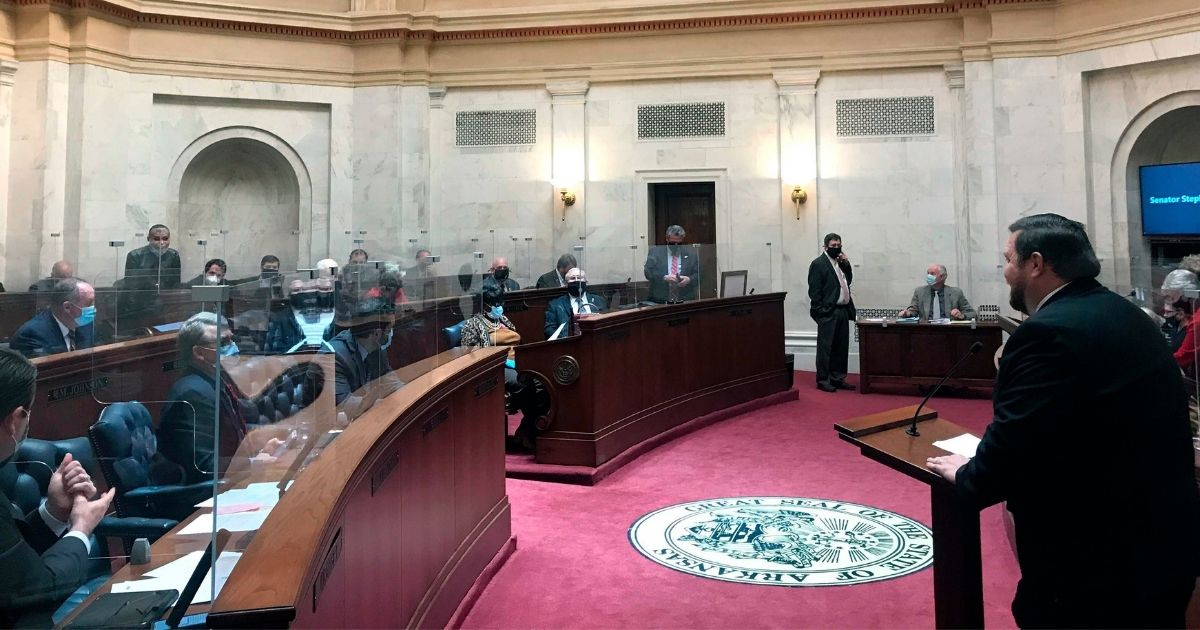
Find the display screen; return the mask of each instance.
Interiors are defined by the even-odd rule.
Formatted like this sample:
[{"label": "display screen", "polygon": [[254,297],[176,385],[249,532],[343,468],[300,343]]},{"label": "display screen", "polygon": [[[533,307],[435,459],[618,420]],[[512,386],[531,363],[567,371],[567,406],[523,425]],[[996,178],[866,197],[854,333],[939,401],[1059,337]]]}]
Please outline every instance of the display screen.
[{"label": "display screen", "polygon": [[1143,235],[1148,236],[1200,236],[1200,162],[1145,166],[1140,168]]}]

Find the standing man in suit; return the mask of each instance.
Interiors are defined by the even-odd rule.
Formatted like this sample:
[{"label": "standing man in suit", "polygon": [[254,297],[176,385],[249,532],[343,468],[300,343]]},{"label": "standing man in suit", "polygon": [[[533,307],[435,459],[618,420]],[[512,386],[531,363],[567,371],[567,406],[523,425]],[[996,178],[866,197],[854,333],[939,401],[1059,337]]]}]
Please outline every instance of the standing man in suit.
[{"label": "standing man in suit", "polygon": [[[0,626],[9,627],[20,625],[50,627],[50,614],[86,580],[92,532],[107,511],[116,490],[112,489],[95,499],[96,488],[81,464],[68,453],[50,477],[46,500],[34,511],[26,515],[19,514],[10,499],[0,492],[0,557],[3,569],[0,573]],[[28,434],[35,391],[37,370],[29,361],[10,351],[0,350],[0,466],[7,464]]]},{"label": "standing man in suit", "polygon": [[[256,400],[248,400],[224,373],[217,377],[214,364],[221,358],[236,355],[239,351],[225,317],[209,312],[200,312],[188,319],[180,328],[177,338],[179,362],[184,366],[184,374],[171,386],[161,422],[156,432],[160,453],[181,469],[186,483],[192,484],[224,474],[238,448],[258,421]],[[270,438],[254,458],[261,461],[273,461],[272,453],[284,444],[281,440]],[[218,438],[220,443],[214,452],[214,436],[220,422]]]},{"label": "standing man in suit", "polygon": [[644,275],[650,284],[650,301],[662,304],[675,303],[695,299],[699,268],[699,260],[695,252],[683,245],[687,233],[680,225],[670,225],[665,232],[666,246],[653,246],[648,253],[644,268]]},{"label": "standing man in suit", "polygon": [[[586,272],[578,268],[570,268],[565,275],[567,282],[567,294],[557,297],[549,302],[545,315],[544,331],[547,340],[564,324],[569,325],[572,319],[576,317],[600,313],[607,309],[607,303],[602,297],[587,292]],[[571,335],[572,331],[564,329],[559,337],[565,337]]]},{"label": "standing man in suit", "polygon": [[978,316],[960,288],[946,285],[948,274],[945,266],[937,263],[928,265],[925,285],[916,288],[908,307],[899,313],[899,317],[908,317],[917,316],[925,320],[932,320],[948,318],[958,320],[974,319]]},{"label": "standing man in suit", "polygon": [[52,267],[49,277],[42,278],[30,285],[28,291],[33,292],[52,290],[55,284],[60,280],[74,277],[72,264],[68,261],[64,260],[59,260]]},{"label": "standing man in suit", "polygon": [[1010,225],[1004,272],[1012,308],[1030,315],[1011,335],[1001,359],[994,394],[994,415],[972,460],[956,455],[929,458],[928,466],[954,484],[963,500],[979,509],[1006,500],[1013,519],[1021,577],[1011,609],[1020,627],[1183,627],[1186,609],[1196,580],[1200,524],[1200,506],[1194,474],[1187,397],[1180,373],[1152,320],[1131,303],[1096,282],[1101,267],[1082,224],[1052,213],[1024,217]]},{"label": "standing man in suit", "polygon": [[817,388],[826,392],[834,392],[839,389],[854,390],[855,386],[845,382],[848,366],[849,324],[855,317],[855,310],[850,291],[853,275],[852,266],[842,250],[842,239],[837,233],[829,233],[824,238],[824,252],[811,262],[808,274],[808,290],[810,301],[810,314],[818,326],[816,369]]},{"label": "standing man in suit", "polygon": [[73,278],[59,281],[49,293],[50,305],[20,327],[10,340],[10,348],[30,358],[89,348],[95,345],[94,321],[96,313],[94,288],[86,282]]},{"label": "standing man in suit", "polygon": [[125,270],[126,288],[138,290],[157,289],[177,289],[181,283],[181,264],[178,252],[170,247],[170,231],[165,225],[155,224],[149,229],[147,237],[147,245],[129,252],[126,257]]},{"label": "standing man in suit", "polygon": [[545,288],[557,288],[566,287],[568,282],[566,277],[568,272],[579,265],[574,255],[568,254],[563,254],[558,260],[555,269],[548,272],[539,277],[536,284],[536,288],[540,289]]},{"label": "standing man in suit", "polygon": [[512,278],[507,260],[503,257],[496,257],[492,262],[487,274],[484,277],[484,283],[493,283],[500,287],[503,292],[520,290],[520,284]]}]

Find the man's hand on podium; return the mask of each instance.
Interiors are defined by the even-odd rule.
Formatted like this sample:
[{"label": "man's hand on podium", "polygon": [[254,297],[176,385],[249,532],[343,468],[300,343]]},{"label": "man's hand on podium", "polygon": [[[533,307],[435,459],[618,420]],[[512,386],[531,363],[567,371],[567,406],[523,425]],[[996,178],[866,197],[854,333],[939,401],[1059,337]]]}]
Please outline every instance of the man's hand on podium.
[{"label": "man's hand on podium", "polygon": [[955,482],[957,471],[969,461],[967,458],[957,454],[928,458],[926,463],[927,467],[940,475],[952,483]]}]

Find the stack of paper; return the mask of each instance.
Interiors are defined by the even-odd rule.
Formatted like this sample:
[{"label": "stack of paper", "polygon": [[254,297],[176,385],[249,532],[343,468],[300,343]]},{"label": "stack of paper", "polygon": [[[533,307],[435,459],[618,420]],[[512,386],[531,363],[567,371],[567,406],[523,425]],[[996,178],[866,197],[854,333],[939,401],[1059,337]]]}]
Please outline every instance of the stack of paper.
[{"label": "stack of paper", "polygon": [[936,441],[932,443],[935,447],[969,458],[973,457],[981,440],[977,437],[970,434],[963,434],[956,437],[945,440]]},{"label": "stack of paper", "polygon": [[[115,583],[110,592],[119,593],[145,592],[174,589],[182,593],[206,550],[200,550],[188,554],[163,566],[148,572],[139,580]],[[216,567],[217,585],[215,592],[219,593],[242,554],[238,552],[222,552],[217,560]],[[193,604],[208,603],[213,600],[212,579],[214,572],[210,569],[200,586],[192,602]]]},{"label": "stack of paper", "polygon": [[[241,504],[256,504],[268,508],[273,507],[279,500],[279,493],[276,482],[251,483],[247,487],[228,490],[218,495],[219,502],[224,505]],[[215,499],[211,498],[196,504],[196,508],[213,508]],[[288,482],[289,488],[292,482]]]},{"label": "stack of paper", "polygon": [[211,534],[220,529],[225,529],[231,532],[254,531],[258,530],[269,514],[271,508],[264,508],[254,511],[215,515],[211,513],[200,515],[178,532],[179,535],[200,534]]}]

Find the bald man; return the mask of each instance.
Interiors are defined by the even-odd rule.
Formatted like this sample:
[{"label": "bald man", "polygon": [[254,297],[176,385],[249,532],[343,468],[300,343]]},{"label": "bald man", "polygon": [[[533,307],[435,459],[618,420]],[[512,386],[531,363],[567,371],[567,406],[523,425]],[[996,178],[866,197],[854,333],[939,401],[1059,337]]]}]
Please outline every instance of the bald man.
[{"label": "bald man", "polygon": [[515,280],[511,278],[509,265],[505,257],[496,257],[492,262],[491,266],[484,278],[484,283],[492,282],[500,286],[505,291],[514,291],[520,289],[520,285]]},{"label": "bald man", "polygon": [[30,358],[89,348],[93,347],[95,342],[94,323],[96,313],[94,288],[90,284],[74,278],[69,278],[58,281],[49,293],[50,299],[49,308],[42,310],[19,328],[10,340],[10,348]]},{"label": "bald man", "polygon": [[947,285],[948,272],[944,265],[933,263],[928,266],[924,285],[915,289],[909,306],[900,312],[899,317],[916,316],[926,320],[952,319],[957,320],[975,319],[977,315],[975,310],[971,305],[960,288]]},{"label": "bald man", "polygon": [[55,263],[52,267],[49,277],[40,279],[36,283],[29,285],[29,292],[50,291],[59,280],[70,278],[74,278],[72,262],[61,260]]}]

